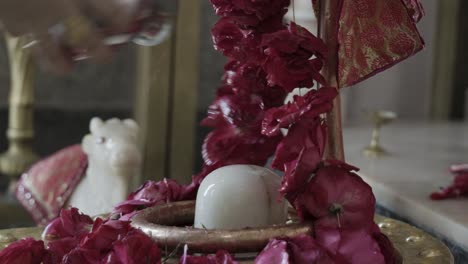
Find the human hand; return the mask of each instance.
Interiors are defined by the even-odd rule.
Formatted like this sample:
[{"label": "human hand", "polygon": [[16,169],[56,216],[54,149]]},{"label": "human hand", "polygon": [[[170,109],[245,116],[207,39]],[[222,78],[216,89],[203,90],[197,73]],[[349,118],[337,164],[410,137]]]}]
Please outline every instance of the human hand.
[{"label": "human hand", "polygon": [[32,48],[35,54],[39,59],[40,64],[50,70],[60,73],[69,72],[73,65],[72,51],[83,52],[97,62],[108,61],[112,54],[110,47],[103,42],[105,35],[126,31],[133,20],[137,17],[144,0],[43,0],[39,1],[33,0],[3,0],[0,4],[0,20],[7,31],[14,36],[26,35],[31,41],[28,47]]}]

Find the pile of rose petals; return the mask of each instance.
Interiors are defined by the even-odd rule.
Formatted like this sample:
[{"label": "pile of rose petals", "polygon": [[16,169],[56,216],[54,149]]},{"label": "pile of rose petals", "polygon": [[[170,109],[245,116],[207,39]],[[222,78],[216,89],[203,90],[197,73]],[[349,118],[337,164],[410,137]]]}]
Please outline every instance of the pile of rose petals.
[{"label": "pile of rose petals", "polygon": [[157,244],[153,242],[150,238],[140,231],[132,228],[129,221],[111,220],[103,220],[98,218],[95,222],[88,216],[79,213],[76,207],[68,210],[62,210],[59,218],[52,221],[45,230],[43,236],[48,242],[46,246],[43,241],[36,241],[31,238],[23,239],[12,244],[0,252],[0,263],[17,264],[27,264],[31,263],[38,264],[53,264],[64,263],[62,264],[83,263],[98,264],[105,263],[112,264],[161,263],[161,254]]},{"label": "pile of rose petals", "polygon": [[431,199],[436,200],[440,200],[453,198],[464,197],[468,197],[468,164],[461,164],[459,165],[454,165],[450,167],[450,171],[455,177],[453,182],[450,186],[443,188],[439,191],[431,194]]}]

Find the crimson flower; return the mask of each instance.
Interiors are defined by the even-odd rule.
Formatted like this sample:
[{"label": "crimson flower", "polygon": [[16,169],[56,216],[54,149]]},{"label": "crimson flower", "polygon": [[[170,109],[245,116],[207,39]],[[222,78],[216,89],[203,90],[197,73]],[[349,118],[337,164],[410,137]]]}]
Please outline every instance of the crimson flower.
[{"label": "crimson flower", "polygon": [[310,264],[316,263],[325,264],[331,264],[335,263],[328,253],[309,236],[302,235],[295,238],[281,240],[275,239],[270,241],[269,243],[257,257],[255,260],[255,264],[268,264],[272,263]]},{"label": "crimson flower", "polygon": [[213,131],[205,138],[202,150],[203,158],[207,166],[217,166],[217,164],[229,165],[236,164],[250,164],[263,166],[271,155],[273,154],[278,143],[281,139],[281,136],[273,137],[269,137],[263,136],[260,132],[260,128],[252,131],[248,130],[244,131],[231,125],[218,128]]},{"label": "crimson flower", "polygon": [[371,187],[367,184],[356,174],[342,168],[335,166],[329,165],[319,169],[316,174],[310,181],[307,186],[305,191],[298,195],[294,203],[301,218],[308,218],[316,221],[315,224],[325,227],[344,229],[357,229],[359,228],[368,229],[372,227],[375,208],[375,199]]},{"label": "crimson flower", "polygon": [[215,49],[223,53],[227,57],[242,62],[256,62],[260,61],[264,55],[260,47],[261,39],[258,33],[252,30],[242,30],[231,18],[221,18],[215,25],[212,30],[212,37]]},{"label": "crimson flower", "polygon": [[402,263],[401,258],[401,257],[398,252],[394,247],[393,244],[385,234],[381,233],[379,228],[377,227],[379,226],[374,225],[375,232],[374,230],[373,237],[379,246],[381,252],[384,257],[385,261],[386,264],[395,264]]},{"label": "crimson flower", "polygon": [[254,94],[262,99],[265,110],[266,109],[283,105],[287,92],[278,86],[269,87],[266,80],[266,74],[262,68],[258,65],[253,63],[241,63],[237,61],[230,61],[225,66],[225,73],[223,77],[223,81],[225,85],[218,90],[218,98],[224,95],[236,95],[244,98],[248,98]]},{"label": "crimson flower", "polygon": [[79,212],[77,208],[71,208],[69,209],[62,209],[58,218],[55,219],[47,225],[43,233],[43,237],[48,240],[48,250],[50,254],[47,257],[48,261],[54,263],[60,263],[64,256],[78,245],[82,237],[84,237],[91,229],[94,221],[90,217]]},{"label": "crimson flower", "polygon": [[206,166],[218,166],[215,164],[247,164],[264,165],[269,157],[272,155],[281,137],[267,137],[261,134],[261,123],[263,118],[264,108],[262,99],[257,95],[246,96],[226,95],[217,99],[209,109],[209,116],[202,121],[202,125],[212,126],[216,128],[205,139],[202,148],[202,153]]},{"label": "crimson flower", "polygon": [[66,238],[62,238],[55,240],[48,241],[47,246],[48,254],[44,263],[61,263],[63,259],[63,257],[69,253],[78,246],[80,241],[80,237],[64,237]]},{"label": "crimson flower", "polygon": [[52,222],[47,225],[44,231],[43,236],[48,240],[54,240],[69,237],[76,237],[88,232],[93,224],[93,220],[87,215],[80,213],[77,208],[72,208],[68,209],[62,209],[58,218],[54,219]]},{"label": "crimson flower", "polygon": [[105,221],[99,218],[94,223],[92,231],[84,237],[80,243],[80,247],[86,249],[95,250],[106,253],[111,249],[114,242],[123,237],[132,229],[129,221],[109,220]]},{"label": "crimson flower", "polygon": [[267,88],[266,78],[266,74],[260,66],[253,63],[243,63],[235,60],[231,60],[224,66],[225,72],[223,76],[223,83],[232,87],[232,94],[245,96],[248,95],[255,94]]},{"label": "crimson flower", "polygon": [[243,27],[253,27],[259,25],[263,21],[268,20],[273,17],[278,17],[281,13],[281,19],[286,12],[286,10],[290,3],[290,0],[210,0],[215,10],[217,15],[230,18]]},{"label": "crimson flower", "polygon": [[175,180],[169,179],[164,179],[158,182],[150,181],[145,182],[140,188],[128,196],[127,200],[117,205],[112,214],[118,214],[122,215],[120,219],[123,220],[129,220],[137,211],[151,206],[177,201],[188,200],[194,198],[196,191],[192,185],[187,186],[178,184]]},{"label": "crimson flower", "polygon": [[32,238],[27,238],[15,242],[11,244],[4,249],[0,251],[0,263],[17,264],[42,264],[43,260],[47,255],[47,251],[45,250],[43,241],[37,241]]},{"label": "crimson flower", "polygon": [[332,254],[335,256],[336,263],[346,263],[353,264],[351,263],[368,264],[391,264],[385,262],[385,258],[381,251],[379,244],[374,238],[368,229],[362,229],[344,230],[336,228],[325,227],[320,225],[316,225],[315,233],[317,242],[325,248]]},{"label": "crimson flower", "polygon": [[303,191],[306,185],[303,183],[307,183],[312,175],[313,171],[316,167],[307,166],[307,163],[314,162],[317,167],[320,162],[321,158],[318,154],[318,151],[313,151],[307,150],[303,148],[296,160],[284,164],[285,171],[279,191],[287,199],[291,202],[294,202],[297,197],[297,195]]},{"label": "crimson flower", "polygon": [[434,200],[441,200],[451,198],[455,198],[463,196],[468,196],[468,164],[459,164],[450,166],[450,172],[455,175],[453,183],[449,186],[441,189],[440,191],[432,193],[430,197]]},{"label": "crimson flower", "polygon": [[106,258],[107,261],[106,264],[131,264],[148,263],[152,263],[156,264],[161,263],[161,253],[156,243],[152,241],[150,237],[138,230],[131,230],[123,239],[116,241],[113,245],[112,251]]},{"label": "crimson flower", "polygon": [[330,111],[333,105],[332,102],[338,93],[336,88],[322,88],[318,90],[311,90],[303,96],[295,96],[292,102],[282,106],[270,109],[265,113],[265,117],[262,123],[262,133],[268,136],[280,134],[280,128],[289,128],[292,124],[296,123],[303,118],[311,119],[317,117],[321,114]]},{"label": "crimson flower", "polygon": [[[303,166],[306,166],[306,170],[310,172],[313,171],[322,160],[323,153],[325,148],[326,140],[326,127],[323,121],[318,118],[308,120],[302,120],[291,126],[287,134],[278,145],[276,151],[275,156],[272,162],[272,167],[278,170],[284,171],[289,170],[284,166],[289,163],[291,165],[293,161],[301,160]],[[303,156],[300,160],[299,155],[302,151]]]},{"label": "crimson flower", "polygon": [[227,95],[217,98],[215,101],[208,109],[208,116],[203,120],[201,124],[206,126],[215,127],[223,126],[228,124],[236,127],[242,130],[247,130],[260,129],[264,111],[264,107],[262,99],[257,95],[243,96]]},{"label": "crimson flower", "polygon": [[80,264],[84,263],[91,264],[101,264],[101,255],[99,251],[100,250],[89,248],[83,248],[79,247],[72,250],[64,256],[61,263],[64,264]]},{"label": "crimson flower", "polygon": [[182,264],[236,264],[239,262],[236,262],[228,252],[222,250],[218,251],[215,255],[197,256],[192,256],[187,254],[187,250],[186,249],[184,253],[181,257],[179,263]]},{"label": "crimson flower", "polygon": [[311,120],[302,120],[295,124],[289,129],[288,133],[278,145],[271,167],[285,172],[283,177],[281,186],[279,191],[293,204],[297,194],[304,191],[310,178],[321,163],[326,140],[326,128],[323,122],[318,118]]},{"label": "crimson flower", "polygon": [[267,74],[268,83],[272,86],[277,85],[289,92],[298,87],[305,87],[309,88],[313,86],[315,81],[325,85],[325,80],[320,73],[327,51],[327,47],[321,39],[315,36],[306,29],[292,22],[287,29],[268,34],[263,35],[262,44],[266,58],[262,66]]}]

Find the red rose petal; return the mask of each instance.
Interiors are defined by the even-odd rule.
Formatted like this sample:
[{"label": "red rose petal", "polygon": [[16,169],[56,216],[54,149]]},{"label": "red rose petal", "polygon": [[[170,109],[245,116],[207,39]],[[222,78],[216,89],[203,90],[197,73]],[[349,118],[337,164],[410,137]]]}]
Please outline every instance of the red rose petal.
[{"label": "red rose petal", "polygon": [[275,239],[270,241],[269,243],[257,257],[254,264],[286,263],[297,264],[308,264],[312,263],[331,264],[335,263],[325,250],[313,240],[310,236],[303,235],[294,238],[286,239]]},{"label": "red rose petal", "polygon": [[269,85],[273,86],[277,85],[289,92],[296,88],[303,87],[309,88],[313,86],[315,81],[325,85],[325,80],[320,74],[323,62],[327,52],[327,47],[321,39],[315,36],[306,29],[292,22],[288,29],[277,31],[273,33],[263,35],[262,44],[266,58],[263,67],[267,74],[267,78]]},{"label": "red rose petal", "polygon": [[272,135],[276,135],[280,133],[280,128],[287,128],[298,121],[303,118],[312,119],[319,116],[321,114],[330,111],[332,107],[332,101],[338,94],[335,88],[322,88],[318,90],[312,90],[303,96],[295,96],[294,101],[280,107],[270,109],[266,112],[265,117],[262,123],[262,133],[269,136]]},{"label": "red rose petal", "polygon": [[156,243],[151,240],[150,238],[140,231],[136,230],[132,230],[122,239],[118,241],[113,244],[113,252],[118,260],[120,264],[127,264],[150,263],[154,263],[156,264],[161,262],[161,253]]},{"label": "red rose petal", "polygon": [[0,251],[0,257],[1,263],[16,264],[41,264],[47,253],[44,247],[43,241],[37,241],[32,238],[27,238],[14,242],[4,249]]}]

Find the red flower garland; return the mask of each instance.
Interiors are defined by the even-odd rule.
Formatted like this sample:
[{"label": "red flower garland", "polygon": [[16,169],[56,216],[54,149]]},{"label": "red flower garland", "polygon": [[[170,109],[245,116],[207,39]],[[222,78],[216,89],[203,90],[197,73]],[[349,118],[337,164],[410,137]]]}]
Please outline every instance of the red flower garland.
[{"label": "red flower garland", "polygon": [[[258,256],[254,263],[340,263],[397,263],[397,254],[390,242],[373,223],[375,200],[370,187],[354,172],[356,168],[338,161],[323,161],[327,135],[326,126],[321,114],[331,111],[333,98],[337,95],[336,88],[330,87],[310,91],[304,96],[296,96],[293,102],[283,105],[287,93],[298,87],[314,87],[314,81],[326,86],[325,78],[320,74],[327,52],[325,43],[304,28],[292,22],[287,28],[282,21],[290,0],[211,0],[217,14],[222,17],[212,30],[214,46],[231,60],[226,65],[222,85],[202,124],[215,129],[205,138],[203,149],[204,166],[201,173],[193,176],[193,183],[185,187],[171,180],[146,183],[116,207],[110,219],[92,221],[88,216],[82,215],[75,209],[66,210],[46,228],[46,236],[52,240],[45,249],[43,242],[26,239],[14,243],[0,253],[0,258],[15,263],[16,259],[29,263],[160,263],[161,255],[157,245],[141,232],[131,228],[128,221],[138,210],[163,203],[194,199],[199,183],[212,171],[223,166],[233,164],[254,164],[263,166],[270,157],[274,155],[272,167],[284,172],[284,177],[279,191],[293,204],[302,219],[316,221],[314,237],[310,236],[272,240]],[[190,256],[185,253],[179,261],[184,264],[197,263],[236,263],[228,252],[220,251],[214,256]],[[414,5],[414,20],[421,16],[418,7]],[[287,135],[283,136],[280,129],[288,129]]]}]

